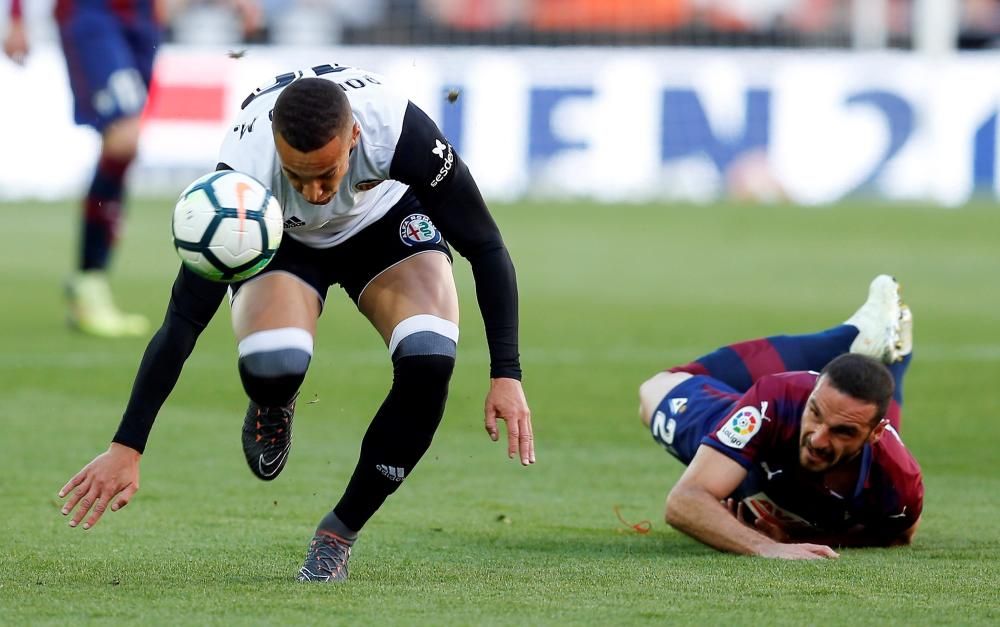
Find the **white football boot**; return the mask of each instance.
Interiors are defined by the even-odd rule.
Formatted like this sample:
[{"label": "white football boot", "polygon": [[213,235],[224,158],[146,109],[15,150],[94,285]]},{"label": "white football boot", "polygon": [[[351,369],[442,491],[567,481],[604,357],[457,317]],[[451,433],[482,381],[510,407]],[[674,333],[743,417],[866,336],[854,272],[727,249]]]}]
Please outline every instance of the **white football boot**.
[{"label": "white football boot", "polygon": [[913,349],[913,319],[911,310],[909,305],[903,304],[900,311],[900,329],[898,347],[899,359],[902,359],[911,354]]},{"label": "white football boot", "polygon": [[[903,356],[901,334],[901,317],[903,306],[900,298],[899,285],[893,277],[884,274],[877,277],[871,282],[867,301],[844,323],[855,327],[860,331],[850,346],[850,352],[867,355],[879,359],[888,364],[901,360]],[[909,341],[912,347],[912,334]]]},{"label": "white football boot", "polygon": [[143,336],[148,332],[149,324],[144,316],[121,312],[114,304],[106,277],[103,272],[91,270],[80,273],[71,279],[67,287],[67,292],[69,308],[68,321],[71,327],[89,335],[110,338]]}]

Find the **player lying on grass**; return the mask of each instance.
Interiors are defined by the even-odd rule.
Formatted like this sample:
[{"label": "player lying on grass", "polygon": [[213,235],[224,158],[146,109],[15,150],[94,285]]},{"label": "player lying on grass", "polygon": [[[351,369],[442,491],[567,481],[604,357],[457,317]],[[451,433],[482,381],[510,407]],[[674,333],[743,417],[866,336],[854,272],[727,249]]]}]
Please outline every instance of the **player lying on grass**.
[{"label": "player lying on grass", "polygon": [[667,497],[666,522],[715,549],[736,553],[791,559],[838,558],[832,547],[892,546],[911,542],[922,510],[923,488],[920,468],[899,437],[903,377],[912,355],[912,318],[909,308],[900,301],[897,281],[882,274],[870,284],[868,300],[845,324],[810,335],[768,337],[726,346],[691,363],[655,375],[640,386],[640,416],[656,440],[688,467]]}]

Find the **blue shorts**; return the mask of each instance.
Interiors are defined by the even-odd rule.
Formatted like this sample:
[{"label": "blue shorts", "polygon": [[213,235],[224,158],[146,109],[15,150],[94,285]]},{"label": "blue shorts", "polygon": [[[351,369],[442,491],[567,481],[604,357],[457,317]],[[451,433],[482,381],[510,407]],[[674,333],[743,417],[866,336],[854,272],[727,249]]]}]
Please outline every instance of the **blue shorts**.
[{"label": "blue shorts", "polygon": [[60,25],[60,33],[73,97],[76,123],[90,125],[100,132],[117,119],[140,115],[147,100],[148,89],[152,76],[155,53],[161,39],[161,29],[156,22],[145,19],[125,20],[109,11],[78,7],[70,18]]},{"label": "blue shorts", "polygon": [[708,376],[696,375],[675,386],[660,402],[651,418],[650,427],[652,437],[685,465],[690,463],[702,441],[734,407],[735,402],[743,395],[721,381]]}]

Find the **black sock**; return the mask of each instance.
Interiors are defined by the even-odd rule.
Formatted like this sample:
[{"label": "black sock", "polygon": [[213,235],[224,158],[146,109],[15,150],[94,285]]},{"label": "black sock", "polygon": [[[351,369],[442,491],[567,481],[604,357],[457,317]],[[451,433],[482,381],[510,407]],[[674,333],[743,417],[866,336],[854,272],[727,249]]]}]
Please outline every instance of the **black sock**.
[{"label": "black sock", "polygon": [[332,512],[346,528],[355,532],[359,531],[390,494],[397,489],[429,447],[443,413],[448,391],[448,385],[455,361],[453,355],[430,354],[405,356],[394,359],[394,380],[388,395],[375,416],[363,440],[358,464],[342,497]]},{"label": "black sock", "polygon": [[262,407],[281,407],[289,405],[296,395],[304,379],[311,357],[308,352],[298,349],[283,349],[249,354],[239,357],[238,368],[243,386],[248,396],[253,402]]},{"label": "black sock", "polygon": [[357,531],[348,528],[332,510],[323,518],[317,528],[317,532],[324,531],[331,532],[344,539],[347,543],[352,545],[356,540],[358,535]]}]

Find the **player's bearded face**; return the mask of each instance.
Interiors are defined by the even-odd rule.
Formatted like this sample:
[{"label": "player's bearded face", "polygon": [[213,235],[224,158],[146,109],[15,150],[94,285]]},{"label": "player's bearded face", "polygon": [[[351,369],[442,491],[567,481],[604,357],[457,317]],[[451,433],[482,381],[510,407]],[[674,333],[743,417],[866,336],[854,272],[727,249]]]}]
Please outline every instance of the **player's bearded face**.
[{"label": "player's bearded face", "polygon": [[360,133],[357,123],[349,131],[336,136],[325,145],[311,152],[301,152],[290,146],[279,133],[275,133],[275,147],[284,174],[293,188],[311,204],[324,205],[332,200],[348,170],[350,153],[356,144]]},{"label": "player's bearded face", "polygon": [[884,427],[881,423],[873,424],[874,405],[851,397],[830,385],[825,376],[820,378],[809,399],[802,417],[800,435],[800,462],[803,468],[817,472],[824,471],[854,459],[862,450],[866,442],[875,442]]}]

